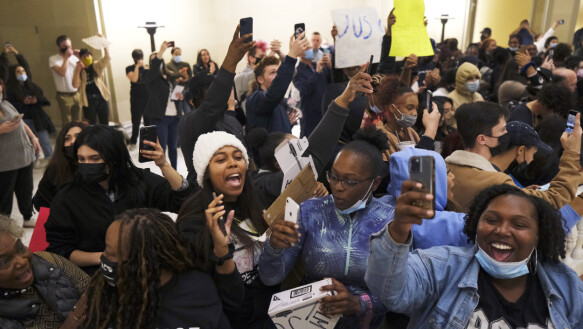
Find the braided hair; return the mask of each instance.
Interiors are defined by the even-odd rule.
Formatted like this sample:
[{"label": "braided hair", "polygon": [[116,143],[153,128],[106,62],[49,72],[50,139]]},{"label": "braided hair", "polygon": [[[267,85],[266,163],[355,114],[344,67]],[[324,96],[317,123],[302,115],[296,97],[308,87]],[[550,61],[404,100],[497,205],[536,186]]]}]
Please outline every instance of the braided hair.
[{"label": "braided hair", "polygon": [[115,219],[120,222],[120,228],[118,246],[118,255],[122,255],[122,243],[127,251],[127,257],[118,264],[119,273],[116,287],[110,287],[100,272],[95,273],[91,278],[87,292],[87,317],[82,328],[93,328],[104,329],[110,327],[113,323],[116,328],[154,329],[155,325],[160,298],[160,277],[163,270],[174,272],[180,272],[194,267],[190,254],[185,246],[185,242],[178,232],[174,223],[168,216],[155,209],[128,209]]}]

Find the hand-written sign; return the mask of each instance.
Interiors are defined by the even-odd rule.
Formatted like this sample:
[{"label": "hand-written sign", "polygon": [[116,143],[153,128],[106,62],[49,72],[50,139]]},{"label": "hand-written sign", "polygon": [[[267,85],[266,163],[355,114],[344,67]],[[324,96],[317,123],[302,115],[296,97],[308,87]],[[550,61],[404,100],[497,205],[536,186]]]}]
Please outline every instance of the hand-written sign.
[{"label": "hand-written sign", "polygon": [[358,8],[334,10],[331,11],[333,21],[339,31],[335,43],[335,68],[342,68],[363,65],[373,54],[375,63],[380,59],[382,40],[385,31],[384,26],[375,9],[370,6],[365,8]]},{"label": "hand-written sign", "polygon": [[406,57],[412,54],[419,56],[430,56],[434,55],[433,49],[429,39],[426,27],[424,25],[424,19],[425,7],[424,0],[394,0],[394,12],[396,19],[396,23],[391,27],[392,39],[391,43],[390,56],[399,57]]}]

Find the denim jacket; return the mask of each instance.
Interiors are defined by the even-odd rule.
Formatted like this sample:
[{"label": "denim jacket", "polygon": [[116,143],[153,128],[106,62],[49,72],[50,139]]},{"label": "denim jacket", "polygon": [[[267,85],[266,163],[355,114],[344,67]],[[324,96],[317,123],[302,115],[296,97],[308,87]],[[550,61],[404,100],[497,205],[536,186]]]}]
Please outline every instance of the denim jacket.
[{"label": "denim jacket", "polygon": [[[478,277],[480,266],[475,256],[476,246],[456,247],[445,246],[409,252],[412,238],[405,244],[399,244],[390,237],[386,228],[371,237],[371,253],[365,278],[371,292],[380,298],[389,310],[410,315],[411,319],[408,328],[465,328],[479,301],[478,288]],[[536,271],[546,298],[550,316],[555,328],[583,328],[583,283],[572,270],[563,264],[538,263]]]},{"label": "denim jacket", "polygon": [[292,247],[282,250],[271,247],[269,239],[265,242],[259,265],[259,272],[262,282],[266,285],[274,285],[282,282],[291,270],[299,256],[305,263],[306,272],[305,283],[321,280],[326,277],[331,277],[339,281],[353,294],[359,297],[361,305],[361,313],[357,316],[343,316],[335,328],[367,328],[370,323],[370,328],[374,328],[379,324],[386,309],[379,299],[370,292],[364,281],[364,276],[369,255],[369,240],[371,235],[387,225],[393,214],[393,208],[373,198],[364,209],[357,211],[353,217],[339,213],[335,206],[332,195],[326,197],[309,199],[301,204],[298,219],[299,231],[301,235],[299,242]]}]

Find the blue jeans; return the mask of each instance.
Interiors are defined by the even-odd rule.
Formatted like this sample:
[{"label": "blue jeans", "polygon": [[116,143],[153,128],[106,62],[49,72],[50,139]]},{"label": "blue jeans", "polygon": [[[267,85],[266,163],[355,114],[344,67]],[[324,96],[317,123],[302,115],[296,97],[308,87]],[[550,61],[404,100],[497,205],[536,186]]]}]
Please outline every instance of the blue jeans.
[{"label": "blue jeans", "polygon": [[175,169],[177,169],[177,155],[178,133],[178,128],[179,118],[176,116],[166,116],[162,118],[151,118],[151,124],[157,126],[158,139],[165,153],[168,146],[168,155],[170,159],[171,166]]},{"label": "blue jeans", "polygon": [[25,122],[29,127],[37,138],[38,138],[44,155],[47,159],[51,157],[53,153],[53,149],[51,143],[49,135],[48,130],[37,131],[34,126],[34,124],[33,120],[27,119],[26,118]]}]

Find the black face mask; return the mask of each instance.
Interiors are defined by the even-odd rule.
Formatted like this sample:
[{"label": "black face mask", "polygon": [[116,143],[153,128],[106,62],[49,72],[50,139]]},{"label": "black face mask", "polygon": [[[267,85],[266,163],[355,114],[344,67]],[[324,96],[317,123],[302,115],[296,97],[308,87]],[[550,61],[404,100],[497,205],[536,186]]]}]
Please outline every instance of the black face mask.
[{"label": "black face mask", "polygon": [[107,258],[102,255],[101,254],[100,260],[101,272],[106,282],[109,286],[114,287],[116,286],[117,276],[118,276],[117,269],[118,263],[109,261]]},{"label": "black face mask", "polygon": [[480,38],[482,42],[484,40],[489,37],[486,37],[488,36],[483,35],[482,34]]},{"label": "black face mask", "polygon": [[71,145],[69,146],[65,146],[64,149],[64,154],[66,158],[73,160],[75,159],[74,146],[75,145]]},{"label": "black face mask", "polygon": [[510,140],[510,135],[507,133],[498,137],[489,136],[489,137],[496,138],[498,139],[499,145],[495,147],[488,147],[490,151],[492,157],[494,157],[504,152],[508,149],[508,147]]},{"label": "black face mask", "polygon": [[60,48],[60,52],[63,54],[66,53],[69,48],[67,47],[62,47],[64,48]]},{"label": "black face mask", "polygon": [[515,159],[509,166],[507,170],[507,172],[515,173],[524,172],[524,170],[528,167],[528,163],[525,161],[521,163],[517,163],[519,162]]},{"label": "black face mask", "polygon": [[83,179],[86,183],[91,184],[98,183],[105,180],[109,175],[106,170],[106,163],[78,163],[78,170],[81,175]]}]

